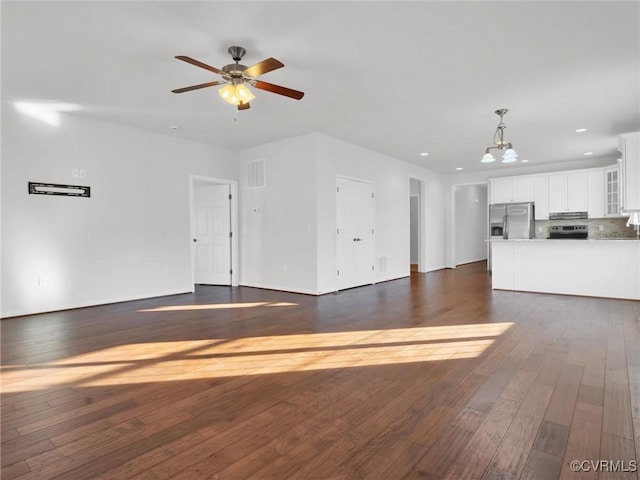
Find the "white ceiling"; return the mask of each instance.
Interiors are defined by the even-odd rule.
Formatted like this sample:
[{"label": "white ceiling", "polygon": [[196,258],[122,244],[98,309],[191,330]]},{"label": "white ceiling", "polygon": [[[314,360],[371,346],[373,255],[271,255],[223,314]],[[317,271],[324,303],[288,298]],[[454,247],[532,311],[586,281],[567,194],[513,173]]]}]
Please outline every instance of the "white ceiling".
[{"label": "white ceiling", "polygon": [[[505,136],[529,165],[616,158],[617,133],[640,130],[640,1],[584,1],[528,2],[519,1],[307,2],[54,2],[2,2],[2,101],[64,102],[77,105],[81,109],[68,115],[83,115],[156,132],[238,149],[311,132],[321,132],[444,173],[454,173],[457,166],[471,172],[499,167],[479,163],[500,119],[492,112],[501,107],[508,108]],[[215,74],[172,58],[176,55],[187,55],[219,68],[232,61],[226,50],[231,44],[246,47],[245,66],[273,56],[287,65],[260,78],[307,93],[300,102],[258,89],[250,110],[238,113],[218,97],[215,87],[174,95],[170,90],[217,79]],[[575,134],[577,128],[588,128],[586,133]]]}]

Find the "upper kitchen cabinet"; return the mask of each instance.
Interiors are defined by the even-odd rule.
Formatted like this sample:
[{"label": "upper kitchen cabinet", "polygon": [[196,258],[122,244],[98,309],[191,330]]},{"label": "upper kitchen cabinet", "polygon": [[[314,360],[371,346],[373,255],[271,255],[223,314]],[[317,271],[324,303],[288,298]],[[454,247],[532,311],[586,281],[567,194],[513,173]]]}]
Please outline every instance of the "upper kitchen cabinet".
[{"label": "upper kitchen cabinet", "polygon": [[621,152],[620,177],[620,210],[640,210],[640,132],[626,133],[619,136],[619,151]]},{"label": "upper kitchen cabinet", "polygon": [[535,220],[547,220],[549,217],[549,175],[539,175],[534,177],[534,191],[535,213]]},{"label": "upper kitchen cabinet", "polygon": [[490,183],[491,193],[490,195],[491,199],[490,204],[502,203],[510,203],[513,195],[513,178],[509,177],[501,178],[491,179]]},{"label": "upper kitchen cabinet", "polygon": [[576,171],[566,173],[549,175],[549,212],[588,212],[588,172]]},{"label": "upper kitchen cabinet", "polygon": [[605,196],[605,179],[604,170],[600,168],[587,171],[588,187],[588,208],[587,210],[589,218],[601,218],[605,216],[605,205],[606,201]]},{"label": "upper kitchen cabinet", "polygon": [[[603,168],[603,179],[604,210],[605,216],[616,216],[620,215],[620,169],[618,165],[611,165],[613,166]],[[590,191],[590,198],[591,196],[591,189]]]},{"label": "upper kitchen cabinet", "polygon": [[502,203],[527,202],[534,201],[534,177],[524,176],[519,177],[507,177],[492,179],[490,180],[491,190],[491,204]]}]

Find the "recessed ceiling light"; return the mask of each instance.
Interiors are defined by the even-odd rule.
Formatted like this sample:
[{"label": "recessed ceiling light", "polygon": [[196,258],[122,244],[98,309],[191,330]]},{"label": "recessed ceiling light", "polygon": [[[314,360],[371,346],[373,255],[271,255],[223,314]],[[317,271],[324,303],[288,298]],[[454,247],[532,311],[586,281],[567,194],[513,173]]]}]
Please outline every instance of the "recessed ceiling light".
[{"label": "recessed ceiling light", "polygon": [[520,161],[523,163],[527,163],[530,161],[528,159],[524,159]]},{"label": "recessed ceiling light", "polygon": [[171,125],[170,128],[172,130],[176,130],[180,129],[180,126],[176,125]]},{"label": "recessed ceiling light", "polygon": [[593,152],[585,152],[584,155],[587,156],[593,155]]},{"label": "recessed ceiling light", "polygon": [[587,129],[585,128],[580,128],[575,130],[576,133],[582,133],[587,131]]},{"label": "recessed ceiling light", "polygon": [[421,154],[420,152],[420,156],[427,156],[430,154],[426,152],[422,152]]},{"label": "recessed ceiling light", "polygon": [[456,167],[456,170],[459,171],[463,170],[463,167]]}]

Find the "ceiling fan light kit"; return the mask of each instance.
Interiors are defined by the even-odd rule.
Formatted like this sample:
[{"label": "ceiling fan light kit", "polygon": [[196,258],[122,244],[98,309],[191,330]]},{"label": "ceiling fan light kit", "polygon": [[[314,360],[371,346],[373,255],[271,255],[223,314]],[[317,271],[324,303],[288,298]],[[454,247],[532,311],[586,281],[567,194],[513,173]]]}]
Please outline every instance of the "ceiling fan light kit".
[{"label": "ceiling fan light kit", "polygon": [[485,155],[481,158],[481,163],[490,163],[496,160],[490,152],[493,149],[504,150],[502,159],[502,163],[512,163],[517,161],[518,157],[511,143],[504,140],[504,130],[507,128],[503,121],[503,117],[509,110],[505,108],[501,108],[494,112],[501,118],[493,137],[494,145],[486,148]]},{"label": "ceiling fan light kit", "polygon": [[218,92],[219,94],[226,102],[237,106],[241,104],[247,104],[256,97],[254,96],[251,91],[245,86],[241,84],[235,85],[229,84],[222,88]]},{"label": "ceiling fan light kit", "polygon": [[226,65],[221,69],[205,64],[188,56],[176,56],[175,58],[212,72],[221,76],[223,80],[210,82],[172,90],[173,93],[180,93],[218,85],[224,85],[218,92],[221,98],[230,104],[237,106],[238,110],[245,110],[250,108],[250,102],[256,97],[246,85],[299,100],[304,96],[303,92],[258,80],[256,77],[285,66],[281,61],[271,57],[266,59],[250,67],[243,65],[239,63],[246,51],[243,47],[231,46],[228,51],[235,63]]}]

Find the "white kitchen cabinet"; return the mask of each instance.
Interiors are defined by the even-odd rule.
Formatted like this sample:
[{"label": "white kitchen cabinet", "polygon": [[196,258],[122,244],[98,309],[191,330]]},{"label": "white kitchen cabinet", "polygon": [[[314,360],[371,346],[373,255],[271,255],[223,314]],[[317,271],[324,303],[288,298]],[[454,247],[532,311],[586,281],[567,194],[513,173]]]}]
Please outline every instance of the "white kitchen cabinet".
[{"label": "white kitchen cabinet", "polygon": [[534,201],[534,179],[530,176],[519,176],[517,177],[507,177],[491,179],[491,203],[503,203],[526,202]]},{"label": "white kitchen cabinet", "polygon": [[567,212],[588,211],[588,176],[586,172],[578,171],[549,175],[549,212]]},{"label": "white kitchen cabinet", "polygon": [[521,176],[517,177],[513,177],[513,202],[529,202],[534,201],[534,177],[528,176]]},{"label": "white kitchen cabinet", "polygon": [[549,175],[549,212],[562,212],[566,211],[567,201],[567,183],[565,174],[556,174],[552,175]]},{"label": "white kitchen cabinet", "polygon": [[626,133],[619,136],[619,150],[622,155],[620,169],[620,181],[621,193],[620,210],[640,210],[640,132]]},{"label": "white kitchen cabinet", "polygon": [[534,178],[534,186],[535,220],[545,220],[549,218],[549,175],[540,175],[535,177]]},{"label": "white kitchen cabinet", "polygon": [[[609,167],[605,167],[603,170],[603,185],[604,207],[604,216],[618,216],[620,213],[620,170],[617,164]],[[591,195],[591,189],[590,191],[590,197]]]},{"label": "white kitchen cabinet", "polygon": [[513,178],[511,177],[492,179],[490,184],[491,186],[491,204],[502,203],[508,203],[512,202],[513,190]]},{"label": "white kitchen cabinet", "polygon": [[586,172],[575,172],[567,174],[567,182],[568,190],[567,205],[568,211],[588,211],[588,176]]},{"label": "white kitchen cabinet", "polygon": [[587,172],[588,178],[588,208],[587,210],[589,218],[601,218],[605,216],[605,177],[603,169],[594,169]]},{"label": "white kitchen cabinet", "polygon": [[640,300],[640,242],[636,240],[500,240],[491,242],[492,256],[492,288],[497,289],[627,299]]}]

